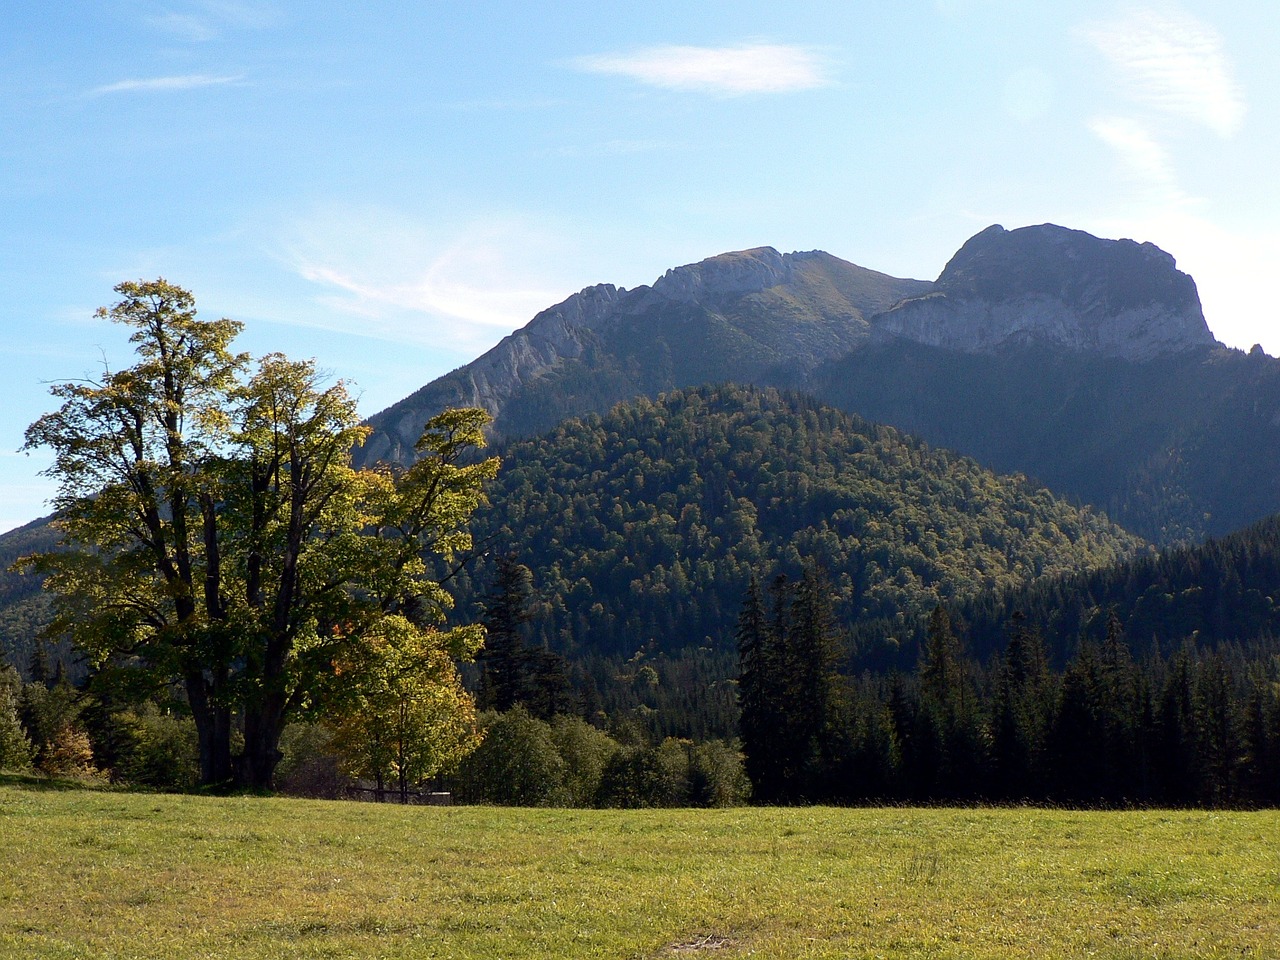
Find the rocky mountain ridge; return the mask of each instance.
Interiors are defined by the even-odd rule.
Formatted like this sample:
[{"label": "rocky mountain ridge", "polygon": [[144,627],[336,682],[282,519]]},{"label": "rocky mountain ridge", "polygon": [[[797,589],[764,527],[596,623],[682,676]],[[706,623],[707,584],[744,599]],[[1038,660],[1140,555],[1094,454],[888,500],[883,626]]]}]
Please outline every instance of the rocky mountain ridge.
[{"label": "rocky mountain ridge", "polygon": [[419,428],[427,417],[449,406],[480,406],[495,415],[494,436],[520,436],[549,428],[565,416],[601,410],[633,396],[708,382],[729,381],[802,388],[811,370],[871,342],[898,339],[970,353],[990,353],[1012,345],[1037,343],[1135,361],[1214,346],[1192,278],[1178,271],[1173,257],[1152,244],[1100,239],[1083,232],[1047,224],[1010,230],[993,225],[968,240],[934,282],[895,278],[817,251],[782,254],[768,246],[733,252],[671,269],[651,285],[628,290],[608,284],[594,285],[545,310],[472,363],[451,372],[369,420],[375,431],[360,456],[361,461],[410,459]]},{"label": "rocky mountain ridge", "polygon": [[[409,458],[424,416],[449,406],[480,406],[495,416],[495,435],[524,434],[553,425],[560,417],[552,415],[513,425],[504,413],[528,391],[554,389],[549,376],[573,377],[566,367],[599,360],[602,353],[616,359],[660,331],[653,345],[670,347],[672,340],[709,337],[727,352],[739,354],[740,366],[712,377],[717,380],[775,381],[763,374],[788,367],[804,371],[861,343],[869,334],[868,318],[905,298],[930,288],[928,282],[900,279],[853,265],[820,251],[781,254],[770,246],[728,253],[672,269],[650,285],[628,290],[609,284],[591,286],[544,311],[473,362],[449,373],[369,420],[375,431],[360,456],[363,461]],[[649,392],[636,376],[654,363],[671,368],[660,389],[701,384],[703,371],[677,369],[713,358],[684,356],[679,349],[667,358],[628,356],[603,401],[567,413],[601,410],[618,401]]]}]

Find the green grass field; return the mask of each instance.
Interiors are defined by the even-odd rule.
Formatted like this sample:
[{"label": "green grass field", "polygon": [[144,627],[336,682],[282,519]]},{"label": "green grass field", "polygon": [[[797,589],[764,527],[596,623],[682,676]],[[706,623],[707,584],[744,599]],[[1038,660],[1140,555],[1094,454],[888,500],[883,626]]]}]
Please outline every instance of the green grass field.
[{"label": "green grass field", "polygon": [[760,809],[621,812],[435,808],[255,798],[215,798],[41,789],[12,782],[0,788],[0,956],[30,958],[333,958],[760,957],[1085,957],[1120,958],[1273,957],[1280,955],[1280,813],[1148,812],[1103,813],[1030,810]]}]

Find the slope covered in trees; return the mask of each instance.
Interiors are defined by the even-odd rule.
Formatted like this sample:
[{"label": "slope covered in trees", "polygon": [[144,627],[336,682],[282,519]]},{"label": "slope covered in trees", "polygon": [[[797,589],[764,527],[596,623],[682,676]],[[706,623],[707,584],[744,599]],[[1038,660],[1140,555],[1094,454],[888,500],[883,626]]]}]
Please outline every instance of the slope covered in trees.
[{"label": "slope covered in trees", "polygon": [[[27,670],[37,652],[36,638],[53,616],[49,597],[41,590],[42,578],[34,574],[25,575],[11,569],[12,565],[22,557],[52,550],[58,541],[57,533],[45,517],[0,536],[0,665],[7,662]],[[59,653],[67,654],[66,644]]]},{"label": "slope covered in trees", "polygon": [[1139,656],[1155,648],[1168,657],[1189,639],[1202,649],[1228,644],[1271,648],[1280,634],[1280,516],[1274,516],[1228,536],[1191,547],[1176,548],[1144,555],[1110,566],[1042,580],[1010,592],[981,595],[957,606],[957,616],[967,624],[975,655],[984,658],[1002,646],[1004,626],[1017,614],[1043,636],[1053,661],[1063,663],[1083,639],[1102,642],[1113,619]]},{"label": "slope covered in trees", "polygon": [[606,416],[572,420],[537,439],[509,443],[501,452],[505,465],[489,495],[493,506],[477,517],[475,534],[490,550],[459,582],[460,611],[489,588],[496,558],[513,552],[532,572],[542,604],[530,640],[580,662],[604,657],[616,666],[597,665],[596,674],[606,679],[624,674],[643,687],[685,686],[653,656],[700,649],[706,657],[731,654],[737,608],[754,571],[776,568],[797,574],[804,562],[816,562],[830,574],[836,617],[845,623],[869,617],[904,624],[936,604],[1058,573],[1102,565],[1140,550],[1141,543],[1090,510],[1075,509],[1021,478],[997,477],[971,461],[809,400],[772,391],[727,386],[679,391],[618,406]]}]

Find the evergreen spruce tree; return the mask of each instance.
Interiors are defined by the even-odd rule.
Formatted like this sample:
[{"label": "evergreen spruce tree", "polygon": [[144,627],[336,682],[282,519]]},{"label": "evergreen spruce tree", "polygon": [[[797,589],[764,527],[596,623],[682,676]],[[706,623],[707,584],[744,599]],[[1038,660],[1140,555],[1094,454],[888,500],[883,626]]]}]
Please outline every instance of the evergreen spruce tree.
[{"label": "evergreen spruce tree", "polygon": [[1272,807],[1280,805],[1280,697],[1266,670],[1254,664],[1242,716],[1242,800],[1253,806]]},{"label": "evergreen spruce tree", "polygon": [[1024,616],[1015,612],[1011,626],[1008,647],[995,665],[991,709],[991,737],[993,770],[992,793],[994,798],[1006,801],[1036,799],[1044,796],[1047,786],[1044,779],[1048,732],[1051,719],[1053,690],[1044,643],[1038,631],[1029,627]]},{"label": "evergreen spruce tree", "polygon": [[1048,760],[1051,800],[1071,804],[1096,804],[1101,790],[1098,745],[1101,739],[1101,726],[1098,721],[1096,706],[1096,694],[1098,687],[1099,657],[1094,643],[1084,642],[1075,658],[1064,671],[1048,737]]},{"label": "evergreen spruce tree", "polygon": [[1201,661],[1195,685],[1195,703],[1197,771],[1199,775],[1199,801],[1214,807],[1229,805],[1234,799],[1238,782],[1240,760],[1244,750],[1240,734],[1240,721],[1226,665],[1221,653],[1215,653]]},{"label": "evergreen spruce tree", "polygon": [[30,768],[33,755],[32,745],[19,720],[18,705],[21,694],[21,679],[12,667],[0,668],[0,770],[26,771]]},{"label": "evergreen spruce tree", "polygon": [[913,762],[917,790],[924,791],[917,799],[965,800],[979,798],[985,789],[988,760],[984,724],[960,636],[956,633],[946,610],[939,604],[930,616],[927,635],[919,666],[920,699],[914,740],[917,753]]},{"label": "evergreen spruce tree", "polygon": [[574,713],[576,704],[563,657],[545,647],[529,643],[528,626],[535,617],[535,600],[531,571],[517,560],[513,553],[497,557],[493,584],[485,597],[483,622],[487,633],[485,646],[478,659],[481,669],[478,703],[481,708],[505,712],[520,703],[534,717],[547,721],[556,715]]},{"label": "evergreen spruce tree", "polygon": [[1155,741],[1153,749],[1153,762],[1158,802],[1176,806],[1192,806],[1198,793],[1199,775],[1196,752],[1197,740],[1195,709],[1195,649],[1189,643],[1185,645],[1169,659],[1155,717]]},{"label": "evergreen spruce tree", "polygon": [[763,803],[775,802],[781,794],[784,775],[780,739],[778,735],[781,700],[778,682],[777,642],[773,622],[767,617],[758,580],[752,575],[739,616],[736,637],[739,660],[738,696],[740,717],[739,728],[746,772],[752,784],[754,798]]},{"label": "evergreen spruce tree", "polygon": [[481,669],[480,691],[477,699],[479,708],[506,712],[518,703],[527,703],[531,698],[531,681],[532,652],[525,647],[524,627],[532,618],[532,574],[527,567],[519,563],[513,554],[503,554],[496,559],[494,582],[484,601],[485,612],[482,621],[486,629],[485,646],[478,658]]},{"label": "evergreen spruce tree", "polygon": [[1099,799],[1114,805],[1145,799],[1147,758],[1143,749],[1143,691],[1139,672],[1134,662],[1118,616],[1113,609],[1108,616],[1106,636],[1102,646],[1096,688],[1093,694],[1101,738],[1097,746],[1100,752],[1101,775]]},{"label": "evergreen spruce tree", "polygon": [[808,564],[797,586],[792,604],[784,664],[787,684],[785,710],[788,745],[795,767],[789,793],[792,799],[813,802],[831,799],[828,777],[835,760],[834,749],[838,718],[843,712],[844,700],[838,668],[841,650],[832,608],[830,583],[817,564]]},{"label": "evergreen spruce tree", "polygon": [[33,646],[28,667],[30,682],[50,686],[54,683],[54,670],[51,666],[46,645],[42,639],[37,638]]}]

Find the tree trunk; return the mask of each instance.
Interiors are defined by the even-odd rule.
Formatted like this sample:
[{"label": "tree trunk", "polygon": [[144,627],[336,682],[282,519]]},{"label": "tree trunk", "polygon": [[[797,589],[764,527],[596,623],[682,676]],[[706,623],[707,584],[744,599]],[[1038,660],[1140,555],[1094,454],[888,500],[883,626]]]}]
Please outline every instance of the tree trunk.
[{"label": "tree trunk", "polygon": [[200,785],[206,787],[219,787],[227,785],[232,779],[231,742],[231,712],[228,706],[216,704],[210,694],[210,684],[202,672],[190,673],[185,680],[188,698],[197,732],[200,766]]},{"label": "tree trunk", "polygon": [[245,737],[244,750],[237,762],[235,784],[238,788],[260,791],[272,790],[275,769],[283,755],[278,748],[283,727],[284,707],[283,697],[276,695],[267,695],[261,702],[247,705],[245,720]]}]

